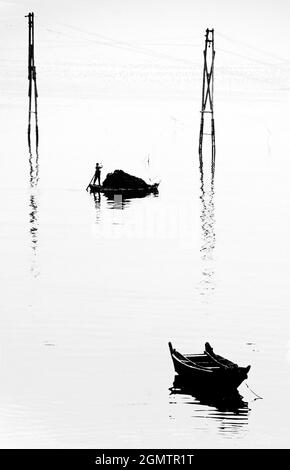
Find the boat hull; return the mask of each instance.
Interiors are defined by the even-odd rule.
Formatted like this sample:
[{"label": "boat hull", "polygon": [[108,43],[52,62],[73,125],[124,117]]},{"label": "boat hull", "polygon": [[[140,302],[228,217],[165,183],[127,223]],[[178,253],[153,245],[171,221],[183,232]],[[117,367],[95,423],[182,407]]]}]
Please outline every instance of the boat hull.
[{"label": "boat hull", "polygon": [[158,194],[158,184],[150,185],[146,187],[134,188],[108,188],[101,185],[96,185],[90,184],[89,186],[90,192],[95,193],[104,193],[108,197],[113,197],[117,195],[122,195],[123,198],[130,197],[143,197],[149,194]]},{"label": "boat hull", "polygon": [[188,356],[184,356],[174,350],[171,345],[170,350],[175,371],[184,383],[200,390],[208,390],[231,391],[236,390],[247,377],[249,367],[220,367],[216,366],[208,367],[204,367],[201,365],[188,360]]}]

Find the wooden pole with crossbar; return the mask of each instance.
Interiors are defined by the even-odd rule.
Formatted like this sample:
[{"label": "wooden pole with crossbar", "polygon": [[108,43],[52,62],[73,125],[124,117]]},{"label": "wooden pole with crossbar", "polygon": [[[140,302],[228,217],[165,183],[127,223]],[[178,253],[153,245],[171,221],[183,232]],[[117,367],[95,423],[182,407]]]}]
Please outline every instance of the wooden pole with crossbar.
[{"label": "wooden pole with crossbar", "polygon": [[30,13],[26,16],[28,19],[28,75],[29,85],[28,89],[29,103],[28,128],[28,140],[29,148],[31,148],[31,122],[32,114],[34,114],[35,120],[36,150],[38,147],[39,134],[38,127],[38,110],[37,101],[38,95],[36,77],[36,70],[34,54],[34,13]]},{"label": "wooden pole with crossbar", "polygon": [[201,119],[199,141],[199,151],[200,161],[202,165],[203,136],[205,135],[204,129],[206,114],[211,115],[210,130],[209,135],[211,136],[212,158],[212,171],[214,171],[215,163],[216,146],[215,145],[215,134],[214,111],[213,96],[214,98],[214,60],[215,56],[214,43],[214,29],[206,29],[205,42],[205,48],[203,52],[204,56],[203,78],[202,93]]}]

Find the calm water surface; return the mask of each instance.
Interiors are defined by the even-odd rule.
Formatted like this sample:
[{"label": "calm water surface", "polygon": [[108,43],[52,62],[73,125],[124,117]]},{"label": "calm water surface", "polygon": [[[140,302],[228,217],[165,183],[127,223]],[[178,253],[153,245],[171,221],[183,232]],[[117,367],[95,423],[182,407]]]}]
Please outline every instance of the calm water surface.
[{"label": "calm water surface", "polygon": [[[276,123],[283,106],[280,102],[271,104],[271,147],[267,128],[258,121],[255,113],[249,118],[247,105],[240,104],[242,110],[225,135],[222,126],[224,115],[217,113],[217,158],[215,180],[211,185],[207,167],[203,190],[201,186],[197,150],[198,115],[187,102],[125,103],[119,102],[83,102],[76,99],[75,103],[44,101],[40,107],[40,143],[38,159],[34,150],[30,158],[26,143],[26,102],[18,101],[1,116],[1,125],[5,132],[2,143],[0,216],[1,220],[1,276],[0,447],[200,448],[215,447],[289,447],[289,413],[288,400],[290,391],[289,314],[289,147],[286,129]],[[200,352],[208,340],[217,352],[243,365],[252,365],[247,384],[264,399],[258,400],[243,383],[239,390],[242,399],[232,406],[205,400],[172,390],[174,374],[167,343],[170,339],[181,352]],[[105,173],[118,167],[145,178],[161,179],[159,196],[114,202],[88,194],[85,189],[97,160],[103,162]],[[78,132],[85,115],[89,126]],[[146,164],[150,153],[150,167]]]}]

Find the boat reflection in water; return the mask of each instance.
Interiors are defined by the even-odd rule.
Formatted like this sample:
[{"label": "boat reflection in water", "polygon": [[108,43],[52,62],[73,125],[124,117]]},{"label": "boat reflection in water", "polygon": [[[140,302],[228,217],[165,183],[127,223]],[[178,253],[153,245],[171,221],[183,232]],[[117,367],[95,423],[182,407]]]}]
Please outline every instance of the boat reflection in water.
[{"label": "boat reflection in water", "polygon": [[127,206],[129,205],[130,201],[125,198],[120,194],[109,194],[111,195],[106,194],[105,195],[107,198],[107,204],[109,208],[113,209],[117,209],[122,210]]},{"label": "boat reflection in water", "polygon": [[[191,415],[188,414],[188,408],[186,408],[186,416],[194,420],[194,427],[197,427],[205,432],[209,432],[211,426],[218,427],[218,432],[228,438],[235,437],[243,437],[247,430],[249,410],[248,404],[239,393],[236,389],[227,394],[221,394],[207,390],[198,389],[195,385],[183,382],[180,376],[176,375],[172,386],[170,390],[169,402],[172,407],[170,417],[172,419],[184,418],[184,409],[183,405],[187,405],[191,406]],[[195,421],[199,421],[198,425]]]},{"label": "boat reflection in water", "polygon": [[105,197],[99,192],[93,192],[91,194],[94,200],[94,204],[96,213],[96,217],[95,221],[97,225],[101,223],[101,216],[102,210],[109,209],[113,209],[122,210],[130,204],[130,200],[125,199],[120,195],[115,194],[114,197],[110,198],[111,197],[106,197],[104,201],[103,197]]},{"label": "boat reflection in water", "polygon": [[[90,191],[93,198],[96,212],[96,222],[98,225],[101,221],[101,212],[102,200],[105,196],[105,203],[106,209],[112,209],[123,210],[129,207],[134,199],[139,199],[147,197],[158,197],[158,191],[151,193],[147,193],[140,191],[130,191],[128,192],[124,191],[120,194],[109,191],[102,191],[102,195],[100,191]],[[115,220],[111,222],[118,225],[121,222]]]}]

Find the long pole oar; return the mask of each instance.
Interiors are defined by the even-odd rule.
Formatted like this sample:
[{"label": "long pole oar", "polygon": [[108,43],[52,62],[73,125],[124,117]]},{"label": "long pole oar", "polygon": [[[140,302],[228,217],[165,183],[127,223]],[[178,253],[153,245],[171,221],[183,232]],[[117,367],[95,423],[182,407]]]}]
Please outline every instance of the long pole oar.
[{"label": "long pole oar", "polygon": [[94,174],[88,185],[86,189],[86,191],[87,191],[91,184],[93,180],[95,175]]}]

